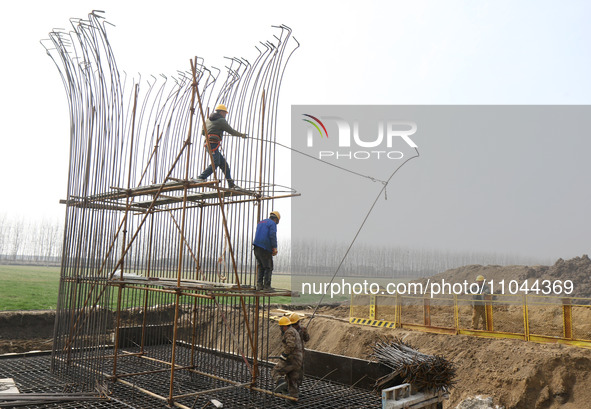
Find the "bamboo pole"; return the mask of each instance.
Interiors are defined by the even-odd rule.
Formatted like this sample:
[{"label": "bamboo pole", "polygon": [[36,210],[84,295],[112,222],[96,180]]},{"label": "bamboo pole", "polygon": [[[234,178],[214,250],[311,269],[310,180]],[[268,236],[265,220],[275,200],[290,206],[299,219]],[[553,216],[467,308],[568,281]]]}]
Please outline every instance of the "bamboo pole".
[{"label": "bamboo pole", "polygon": [[[195,94],[197,94],[196,69],[196,58],[195,63],[191,65],[193,79],[191,95],[190,113],[189,120],[189,127],[187,139],[188,143],[185,167],[185,180],[188,180],[189,176],[190,152],[190,147],[192,135],[192,128],[195,109]],[[179,305],[180,301],[180,290],[175,297],[175,312],[173,333],[172,352],[171,360],[172,364],[170,376],[169,397],[169,403],[172,403],[174,390],[174,370],[176,354],[176,342],[178,334]],[[187,185],[185,185],[183,197],[183,206],[181,224],[180,229],[181,241],[179,245],[179,249],[177,279],[177,287],[181,286],[181,280],[184,250],[184,235],[187,209],[186,207],[188,190]]]},{"label": "bamboo pole", "polygon": [[[232,244],[230,239],[230,235],[227,224],[227,221],[224,209],[224,201],[219,189],[219,184],[218,189],[219,207],[222,218],[223,226],[231,258],[236,283],[238,287],[238,290],[241,290],[240,279],[238,275],[236,263]],[[213,168],[213,156],[209,144],[209,139],[208,132],[205,125],[205,118],[202,104],[199,92],[196,92],[205,135],[212,166]],[[240,299],[246,330],[247,328],[249,346],[252,346],[253,342],[252,332],[251,331],[244,299],[241,295]],[[197,89],[197,85],[195,82],[195,86]]]},{"label": "bamboo pole", "polygon": [[[121,320],[121,306],[123,285],[118,286],[117,302],[116,323],[115,334],[114,351],[113,372],[113,376],[116,376],[117,372],[117,359],[119,343],[119,332]],[[139,86],[137,83],[135,87],[133,111],[132,112],[132,128],[130,145],[128,174],[127,183],[127,188],[131,189],[131,184],[132,164],[135,130],[137,101]],[[126,199],[125,224],[124,223],[122,242],[122,251],[126,248],[127,226],[128,220],[127,216],[130,203],[129,194]],[[121,263],[120,269],[121,273],[120,280],[123,280],[123,277],[125,264]]]}]

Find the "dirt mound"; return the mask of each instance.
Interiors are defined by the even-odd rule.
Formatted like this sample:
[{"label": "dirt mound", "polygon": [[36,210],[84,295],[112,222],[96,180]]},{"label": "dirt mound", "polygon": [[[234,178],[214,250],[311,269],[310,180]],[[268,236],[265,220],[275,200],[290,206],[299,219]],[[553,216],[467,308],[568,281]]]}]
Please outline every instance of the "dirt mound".
[{"label": "dirt mound", "polygon": [[537,278],[538,273],[542,279],[572,280],[574,284],[574,288],[573,297],[591,297],[591,259],[586,255],[568,260],[558,259],[553,266],[547,268],[541,267],[536,271],[529,274],[536,274],[527,278]]},{"label": "dirt mound", "polygon": [[16,339],[45,338],[52,338],[55,318],[55,311],[44,310],[40,311],[4,311],[0,312],[0,339],[5,339],[9,338]]},{"label": "dirt mound", "polygon": [[[382,337],[399,337],[423,353],[443,355],[457,366],[457,383],[444,407],[450,409],[478,395],[484,396],[485,400],[507,409],[577,409],[591,407],[591,350],[552,344],[539,344],[517,340],[499,340],[457,335],[442,335],[403,330],[368,327],[347,324],[339,319],[316,317],[309,326],[311,339],[306,348],[332,353],[367,359],[373,344]],[[279,327],[270,329],[270,355],[278,355],[281,350]],[[344,308],[338,306],[334,314],[329,307],[321,309],[323,315],[336,315]],[[310,309],[299,312],[310,313]]]},{"label": "dirt mound", "polygon": [[55,311],[2,311],[0,314],[0,354],[9,353],[20,353],[35,350],[51,350],[54,324],[55,318]]},{"label": "dirt mound", "polygon": [[[508,409],[577,409],[591,407],[591,350],[554,344],[540,344],[515,340],[498,340],[473,337],[431,334],[414,331],[357,326],[349,324],[344,318],[348,310],[348,306],[319,307],[318,315],[309,326],[311,339],[306,348],[332,353],[367,359],[373,344],[378,340],[387,337],[399,337],[423,353],[443,355],[457,366],[457,383],[444,407],[451,409],[463,404],[462,408],[482,408],[485,403],[492,402],[489,407],[499,406]],[[5,326],[0,332],[4,336],[0,341],[0,353],[51,349],[51,339],[16,339]],[[269,339],[270,355],[275,357],[281,351],[280,331],[278,326],[272,326]],[[18,326],[34,328],[34,325],[27,325],[28,319],[39,324],[39,316],[17,313],[6,319],[7,324],[18,318]],[[308,308],[299,312],[310,315],[313,309]],[[47,330],[52,326],[46,324]],[[481,401],[475,398],[480,395]]]},{"label": "dirt mound", "polygon": [[[565,280],[571,280],[573,284],[573,291],[570,297],[591,297],[591,260],[587,254],[567,260],[559,259],[551,266],[523,266],[515,265],[511,266],[489,265],[485,266],[481,265],[470,265],[448,270],[434,276],[430,277],[431,282],[441,282],[441,280],[451,283],[460,283],[466,281],[472,283],[478,275],[482,275],[488,280],[493,280],[498,283],[501,280],[515,280],[520,284],[526,281],[531,286],[535,280],[548,280],[552,281],[559,280],[564,283]],[[417,281],[424,283],[428,282],[426,278]]]},{"label": "dirt mound", "polygon": [[[367,359],[375,342],[386,337],[399,337],[423,353],[443,355],[457,366],[457,383],[444,407],[448,409],[454,409],[460,405],[466,409],[503,407],[507,409],[570,409],[591,408],[591,350],[555,344],[539,344],[517,340],[480,338],[461,335],[441,335],[396,329],[378,328],[352,325],[347,322],[348,305],[320,306],[315,319],[309,325],[311,341],[305,346],[309,349]],[[12,312],[0,317],[0,353],[51,349],[51,340],[31,337],[40,334],[52,334],[54,312],[38,312],[34,313]],[[269,356],[278,356],[282,347],[279,327],[272,324],[269,341]],[[553,266],[547,268],[545,272],[560,274],[560,269],[565,268],[560,261]],[[467,275],[481,270],[470,265],[463,272]],[[298,311],[310,316],[314,308],[306,308]],[[589,263],[584,257],[578,261],[583,267]],[[567,266],[571,263],[578,263],[576,259],[564,262]],[[488,270],[502,268],[488,265]],[[522,268],[530,268],[514,266],[514,272]]]},{"label": "dirt mound", "polygon": [[475,396],[476,397],[469,398],[465,400],[454,409],[503,409],[503,407],[493,404],[493,401],[491,397]]}]

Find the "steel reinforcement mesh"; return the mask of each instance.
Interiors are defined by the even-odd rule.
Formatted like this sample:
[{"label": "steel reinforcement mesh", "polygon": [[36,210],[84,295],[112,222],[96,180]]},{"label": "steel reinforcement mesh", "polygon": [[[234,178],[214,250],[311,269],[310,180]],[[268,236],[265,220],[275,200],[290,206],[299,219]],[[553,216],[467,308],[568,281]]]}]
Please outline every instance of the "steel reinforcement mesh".
[{"label": "steel reinforcement mesh", "polygon": [[[203,408],[212,398],[222,402],[225,408],[293,408],[381,408],[381,399],[373,393],[353,387],[342,385],[306,377],[301,388],[299,401],[295,404],[268,394],[240,387],[215,391],[195,397],[180,398],[177,402],[188,407]],[[13,378],[20,392],[27,393],[51,392],[56,393],[75,392],[80,390],[74,380],[50,372],[50,355],[37,355],[24,357],[4,357],[0,359],[0,378]],[[108,382],[106,385],[110,392],[109,399],[98,401],[78,401],[26,406],[30,408],[130,408],[145,409],[168,408],[166,402],[150,396],[130,386],[117,382]],[[175,395],[231,386],[229,382],[186,370],[178,370],[175,377]],[[169,371],[121,378],[136,386],[148,389],[159,395],[167,395],[169,386]],[[121,360],[122,372],[133,373],[161,369],[166,366],[138,357],[128,357]],[[256,386],[264,388],[271,386],[270,373],[271,367],[266,364],[260,367],[260,376]],[[217,358],[220,363],[218,373],[220,377],[231,377],[232,358]],[[157,346],[152,348],[168,350],[170,348]]]},{"label": "steel reinforcement mesh", "polygon": [[[273,27],[273,41],[262,42],[253,61],[229,57],[223,70],[206,66],[203,59],[194,57],[176,75],[129,78],[118,67],[107,34],[111,27],[98,10],[81,19],[71,19],[70,31],[55,29],[44,43],[63,80],[70,111],[70,155],[63,251],[51,370],[76,379],[90,389],[110,375],[118,375],[125,362],[117,349],[136,346],[143,352],[152,345],[168,344],[168,350],[144,354],[175,365],[189,354],[191,362],[204,360],[194,353],[174,349],[182,343],[223,351],[251,359],[267,355],[269,295],[254,294],[257,272],[251,245],[257,224],[275,209],[275,199],[294,196],[293,189],[276,185],[276,162],[278,104],[282,78],[291,55],[299,46],[286,25]],[[218,104],[226,104],[229,124],[241,134],[227,137],[214,149],[204,123]],[[195,178],[214,162],[212,149],[225,155],[238,188],[224,178],[219,162],[208,181]],[[233,362],[230,379],[252,378],[252,372],[245,363]],[[223,364],[211,355],[207,371],[214,371]]]}]

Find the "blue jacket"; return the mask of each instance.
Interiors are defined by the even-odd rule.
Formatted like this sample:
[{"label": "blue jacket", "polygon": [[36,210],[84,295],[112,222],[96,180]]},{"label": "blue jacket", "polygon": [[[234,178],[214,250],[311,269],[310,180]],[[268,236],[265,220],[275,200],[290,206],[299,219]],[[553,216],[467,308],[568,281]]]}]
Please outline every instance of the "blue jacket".
[{"label": "blue jacket", "polygon": [[277,248],[277,225],[273,220],[269,219],[264,219],[258,223],[253,244],[258,247],[262,248],[272,253],[272,248]]}]

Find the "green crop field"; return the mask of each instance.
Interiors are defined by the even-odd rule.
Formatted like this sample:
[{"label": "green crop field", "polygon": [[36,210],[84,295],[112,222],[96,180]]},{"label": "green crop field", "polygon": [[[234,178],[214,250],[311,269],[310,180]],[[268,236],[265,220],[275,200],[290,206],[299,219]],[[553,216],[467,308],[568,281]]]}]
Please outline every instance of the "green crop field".
[{"label": "green crop field", "polygon": [[[56,309],[58,297],[60,267],[0,265],[0,311],[15,310],[33,310]],[[290,289],[291,283],[289,275],[284,275],[274,274],[272,285],[277,288]],[[291,297],[273,297],[271,302],[276,303],[287,304],[291,303]],[[136,300],[141,298],[133,297]]]},{"label": "green crop field", "polygon": [[31,310],[54,309],[57,307],[60,267],[24,266],[0,265],[0,311],[9,310]]},{"label": "green crop field", "polygon": [[[0,311],[11,310],[30,310],[55,309],[57,305],[59,282],[59,267],[0,265]],[[301,291],[303,282],[309,282],[322,283],[330,281],[331,277],[318,276],[296,277],[296,288],[292,289],[292,276],[284,274],[274,274],[272,278],[272,286],[279,289]],[[318,302],[321,296],[317,294],[301,294],[295,298],[287,297],[271,297],[269,302],[279,304],[303,303],[312,304]],[[126,291],[128,299],[127,305],[134,305],[138,306],[143,304],[142,290]],[[324,297],[323,302],[326,303],[349,300],[349,294],[341,294],[332,298],[328,295]],[[111,298],[110,303],[113,309],[116,304],[116,298]],[[360,279],[346,278],[345,281],[352,283]]]}]

